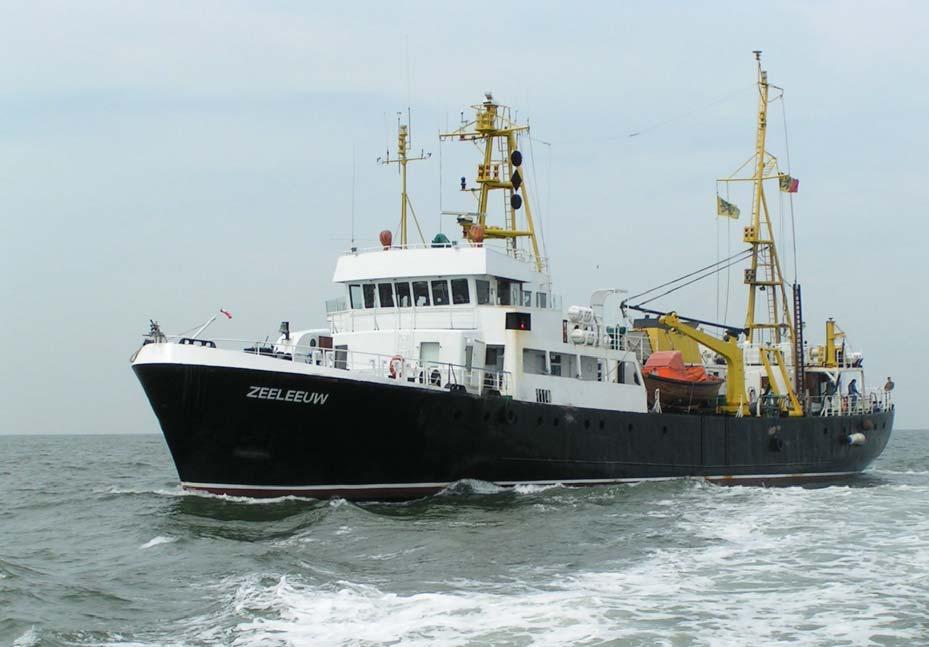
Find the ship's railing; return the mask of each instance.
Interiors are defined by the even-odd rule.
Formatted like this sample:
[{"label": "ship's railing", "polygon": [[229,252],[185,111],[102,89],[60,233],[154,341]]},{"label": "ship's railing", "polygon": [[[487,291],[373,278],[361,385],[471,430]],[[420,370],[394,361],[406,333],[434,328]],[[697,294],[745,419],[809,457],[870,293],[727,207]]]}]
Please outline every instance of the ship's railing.
[{"label": "ship's railing", "polygon": [[[892,399],[890,393],[880,389],[871,389],[864,393],[857,395],[831,395],[801,398],[801,402],[806,414],[812,416],[824,416],[828,417],[858,415],[883,412],[892,408]],[[749,402],[749,415],[756,416],[776,415],[789,404],[784,396],[775,396],[771,395],[758,398]]]},{"label": "ship's railing", "polygon": [[869,389],[858,395],[842,395],[838,394],[809,398],[809,405],[808,410],[811,415],[828,416],[836,416],[859,415],[869,413],[875,413],[889,410],[893,405],[891,393],[882,389]]},{"label": "ship's railing", "polygon": [[[511,395],[512,380],[509,372],[473,367],[438,361],[407,358],[400,355],[390,355],[351,350],[344,348],[322,348],[317,346],[284,344],[273,344],[267,341],[210,338],[210,340],[195,340],[197,344],[206,347],[239,347],[243,352],[293,362],[303,363],[416,384],[426,384],[448,388],[460,388],[477,395],[490,389],[502,395]],[[173,341],[179,341],[179,337],[168,337]]]}]

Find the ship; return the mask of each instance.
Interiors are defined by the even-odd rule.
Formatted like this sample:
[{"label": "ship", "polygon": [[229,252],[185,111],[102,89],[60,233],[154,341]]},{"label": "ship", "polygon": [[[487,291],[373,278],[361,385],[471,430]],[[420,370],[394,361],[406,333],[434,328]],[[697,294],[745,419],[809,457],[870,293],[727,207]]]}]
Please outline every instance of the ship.
[{"label": "ship", "polygon": [[[694,478],[714,483],[774,485],[849,478],[862,472],[880,455],[891,435],[895,410],[891,390],[866,386],[862,354],[854,351],[835,319],[825,321],[825,339],[817,346],[805,340],[800,283],[783,278],[765,193],[769,184],[791,193],[798,186],[766,149],[767,113],[773,87],[755,52],[759,98],[754,153],[744,167],[752,174],[723,180],[750,182],[754,200],[741,254],[704,268],[704,275],[743,261],[748,303],[744,324],[718,323],[648,306],[655,299],[618,288],[594,289],[588,302],[565,307],[557,294],[533,217],[535,201],[520,146],[530,140],[528,127],[488,92],[459,127],[440,134],[440,140],[474,145],[480,155],[475,179],[460,178],[460,190],[474,209],[443,214],[454,219],[455,234],[412,242],[410,220],[421,230],[407,190],[407,165],[428,155],[412,156],[408,123],[398,123],[397,153],[380,161],[396,165],[402,178],[398,239],[385,229],[372,249],[354,247],[336,258],[333,282],[342,295],[326,302],[326,324],[294,331],[286,320],[274,342],[208,338],[208,322],[189,335],[168,335],[155,320],[130,362],[161,427],[183,489],[249,497],[293,496],[361,500],[409,499],[438,493],[461,481],[475,480],[510,488],[522,484],[584,486]],[[680,352],[680,364],[699,369],[708,388],[681,407],[679,394],[643,374],[651,355]],[[737,217],[739,210],[717,193],[717,217]]]}]

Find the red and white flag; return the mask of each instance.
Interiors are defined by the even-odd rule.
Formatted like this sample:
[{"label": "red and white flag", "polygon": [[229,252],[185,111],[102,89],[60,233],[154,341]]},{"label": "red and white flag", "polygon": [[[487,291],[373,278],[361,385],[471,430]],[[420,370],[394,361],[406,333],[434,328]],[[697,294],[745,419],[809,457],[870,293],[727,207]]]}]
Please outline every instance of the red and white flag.
[{"label": "red and white flag", "polygon": [[232,320],[232,314],[228,311],[224,309],[221,308],[219,311],[228,319]]}]

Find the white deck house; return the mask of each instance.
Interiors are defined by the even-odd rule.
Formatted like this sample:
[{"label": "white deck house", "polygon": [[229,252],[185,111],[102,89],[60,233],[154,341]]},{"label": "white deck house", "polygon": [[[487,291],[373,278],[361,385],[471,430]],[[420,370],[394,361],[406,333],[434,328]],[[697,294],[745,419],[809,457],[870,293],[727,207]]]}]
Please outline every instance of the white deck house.
[{"label": "white deck house", "polygon": [[[392,372],[393,379],[446,389],[452,384],[476,394],[489,387],[520,400],[628,411],[646,411],[646,397],[636,356],[594,325],[577,322],[563,313],[559,298],[551,293],[549,276],[536,271],[531,264],[484,245],[461,244],[438,247],[380,249],[346,254],[338,258],[333,281],[344,286],[345,301],[329,304],[328,318],[334,350],[344,352],[345,369],[364,369],[368,363],[376,372]],[[573,334],[576,327],[587,327],[586,335]],[[394,357],[392,365],[373,358]]]}]

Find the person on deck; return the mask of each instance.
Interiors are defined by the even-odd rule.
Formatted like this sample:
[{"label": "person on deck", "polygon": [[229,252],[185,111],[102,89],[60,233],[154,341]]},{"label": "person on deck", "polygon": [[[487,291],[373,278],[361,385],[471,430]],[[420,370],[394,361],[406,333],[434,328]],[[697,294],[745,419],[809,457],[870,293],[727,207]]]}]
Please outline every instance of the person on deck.
[{"label": "person on deck", "polygon": [[857,387],[857,379],[852,379],[848,387],[848,394],[851,406],[853,409],[856,405],[858,397],[860,394]]}]

